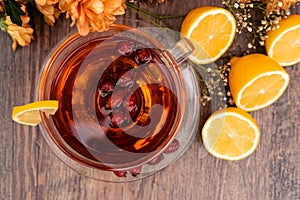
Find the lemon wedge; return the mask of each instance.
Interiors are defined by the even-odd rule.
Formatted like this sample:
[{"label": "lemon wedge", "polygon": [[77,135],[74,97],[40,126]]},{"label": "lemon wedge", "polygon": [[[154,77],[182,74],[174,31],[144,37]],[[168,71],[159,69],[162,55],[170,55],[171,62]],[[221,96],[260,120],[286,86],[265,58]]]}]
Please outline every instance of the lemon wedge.
[{"label": "lemon wedge", "polygon": [[181,27],[181,32],[185,37],[189,39],[194,43],[195,49],[193,53],[189,58],[192,61],[198,64],[206,64],[211,63],[215,61],[221,57],[230,47],[235,37],[236,29],[236,22],[235,18],[230,11],[223,8],[212,6],[203,6],[190,11],[184,20]]},{"label": "lemon wedge", "polygon": [[202,137],[204,146],[210,154],[218,158],[229,160],[241,160],[247,157],[253,153],[257,147],[259,143],[260,135],[260,131],[258,126],[256,122],[250,114],[243,110],[239,108],[234,107],[230,107],[217,111],[210,116],[206,122],[202,130]]},{"label": "lemon wedge", "polygon": [[16,106],[13,108],[12,115],[12,120],[18,123],[31,126],[35,126],[41,122],[41,120],[40,111],[44,112],[47,116],[52,115],[54,115],[58,108],[59,103],[55,100],[45,100],[43,101],[39,101],[27,104],[20,106]]}]

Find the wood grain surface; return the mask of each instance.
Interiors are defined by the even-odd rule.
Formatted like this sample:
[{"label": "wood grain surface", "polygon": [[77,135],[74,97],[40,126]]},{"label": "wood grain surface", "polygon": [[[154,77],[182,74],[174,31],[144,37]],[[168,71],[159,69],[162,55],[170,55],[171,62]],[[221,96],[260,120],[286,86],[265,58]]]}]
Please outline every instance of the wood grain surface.
[{"label": "wood grain surface", "polygon": [[[286,68],[292,80],[287,90],[277,102],[267,108],[251,113],[258,123],[261,130],[261,141],[255,153],[248,158],[237,162],[231,162],[218,159],[206,154],[201,154],[203,151],[199,134],[188,151],[178,160],[166,168],[152,176],[138,181],[127,183],[107,183],[98,181],[79,175],[60,161],[47,145],[37,127],[30,127],[13,123],[11,119],[11,110],[14,105],[19,105],[33,101],[35,87],[43,60],[55,44],[71,31],[70,22],[62,16],[56,23],[54,27],[50,27],[43,22],[43,17],[37,14],[31,18],[31,23],[35,31],[35,38],[30,46],[18,49],[14,53],[11,48],[12,41],[7,34],[0,32],[0,104],[1,108],[0,121],[1,125],[0,138],[0,199],[6,200],[22,200],[26,199],[43,200],[73,200],[77,199],[90,200],[98,199],[113,200],[133,200],[137,199],[146,200],[267,200],[296,200],[300,198],[300,89],[298,81],[300,76],[300,64]],[[168,0],[162,5],[142,6],[158,14],[187,14],[191,9],[205,5],[214,5],[221,6],[221,0]],[[246,49],[247,41],[242,35],[234,43],[230,51],[236,55],[240,55]],[[182,18],[166,20],[171,28],[179,31]],[[201,125],[210,114],[208,108],[203,107]],[[126,17],[136,19],[141,17],[134,12],[127,10]],[[300,14],[299,6],[291,11]]]}]

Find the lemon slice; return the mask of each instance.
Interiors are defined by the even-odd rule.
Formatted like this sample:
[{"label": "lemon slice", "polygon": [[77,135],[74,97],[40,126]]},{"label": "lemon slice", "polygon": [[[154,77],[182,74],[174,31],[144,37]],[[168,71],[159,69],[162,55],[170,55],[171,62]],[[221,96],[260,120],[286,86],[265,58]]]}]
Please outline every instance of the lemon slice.
[{"label": "lemon slice", "polygon": [[195,49],[193,53],[189,58],[192,61],[198,64],[206,64],[211,63],[215,61],[221,57],[229,48],[233,42],[235,37],[236,29],[236,21],[232,13],[227,10],[223,8],[211,6],[203,6],[190,11],[184,20],[181,27],[181,33],[186,37],[194,43]]},{"label": "lemon slice", "polygon": [[261,109],[266,107],[270,105],[276,101],[280,98],[287,88],[290,80],[289,75],[284,68],[275,61],[267,56],[262,54],[250,54],[240,58],[233,57],[231,61],[231,69],[229,75],[229,84],[231,93],[237,107],[249,112]]},{"label": "lemon slice", "polygon": [[276,61],[282,66],[288,66],[293,65],[300,62],[300,15],[291,15],[286,18],[281,20],[279,23],[279,28],[274,30],[270,30],[267,34],[268,38],[267,36],[265,43],[266,49],[268,56],[272,58]]},{"label": "lemon slice", "polygon": [[239,108],[229,107],[218,111],[214,113],[209,117],[204,126],[202,130],[202,137],[204,146],[210,154],[218,158],[229,160],[240,160],[245,158],[252,154],[258,146],[260,137],[260,131],[257,124],[250,114]]},{"label": "lemon slice", "polygon": [[35,126],[41,122],[41,120],[40,111],[44,112],[47,116],[52,115],[54,115],[58,108],[58,101],[54,100],[45,100],[43,101],[39,101],[20,106],[16,106],[13,108],[12,115],[12,120],[13,120],[18,123],[31,126]]}]

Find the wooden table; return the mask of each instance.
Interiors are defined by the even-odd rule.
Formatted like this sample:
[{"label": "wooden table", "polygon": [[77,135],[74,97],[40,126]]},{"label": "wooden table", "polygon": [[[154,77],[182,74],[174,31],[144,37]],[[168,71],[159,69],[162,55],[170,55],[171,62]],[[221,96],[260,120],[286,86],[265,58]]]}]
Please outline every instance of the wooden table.
[{"label": "wooden table", "polygon": [[[126,200],[139,199],[146,200],[150,199],[191,200],[214,200],[218,199],[227,200],[244,200],[254,199],[289,200],[300,199],[300,88],[298,83],[300,75],[300,64],[285,68],[290,75],[291,81],[287,90],[277,102],[267,108],[251,113],[258,123],[261,130],[261,141],[255,153],[248,158],[237,162],[231,162],[217,159],[209,155],[199,158],[201,143],[199,134],[185,155],[163,170],[148,178],[134,182],[117,184],[100,182],[80,175],[69,168],[58,159],[50,149],[44,140],[38,128],[34,128],[17,124],[11,121],[11,111],[13,106],[33,101],[35,85],[38,79],[42,62],[52,47],[70,31],[69,22],[62,16],[52,28],[45,24],[41,16],[36,17],[31,19],[35,32],[35,38],[30,46],[18,49],[14,53],[10,47],[12,42],[9,36],[2,32],[0,34],[0,77],[1,111],[0,120],[1,124],[0,139],[0,199],[9,199],[18,200],[29,199],[50,200],[98,199],[117,200],[122,199]],[[185,14],[192,9],[204,5],[214,5],[221,6],[221,0],[190,0],[186,1],[174,0],[166,0],[165,4],[148,6],[149,10],[159,14]],[[246,49],[247,39],[236,40],[231,49],[236,54],[240,54]],[[179,30],[183,18],[166,20],[174,30]],[[127,10],[126,17],[135,19],[140,17],[135,13]],[[202,124],[209,115],[208,111],[203,113]],[[292,11],[300,13],[299,6]]]}]

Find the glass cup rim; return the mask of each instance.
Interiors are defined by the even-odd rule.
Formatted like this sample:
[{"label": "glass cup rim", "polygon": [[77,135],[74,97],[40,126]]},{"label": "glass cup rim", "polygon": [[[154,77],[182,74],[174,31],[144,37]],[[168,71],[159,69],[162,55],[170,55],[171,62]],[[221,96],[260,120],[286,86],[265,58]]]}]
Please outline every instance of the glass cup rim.
[{"label": "glass cup rim", "polygon": [[[46,80],[47,71],[50,65],[50,69],[53,64],[49,61],[55,60],[59,54],[63,51],[63,47],[75,41],[79,38],[77,37],[82,37],[82,36],[75,32],[70,34],[66,37],[53,48],[48,55],[46,59],[46,61],[41,70],[40,76],[37,87],[36,96],[37,100],[42,100],[40,96],[41,87],[43,87],[44,83]],[[71,156],[65,154],[67,153],[63,151],[65,150],[60,148],[59,149],[60,145],[66,146],[70,146],[61,138],[60,142],[63,144],[54,143],[59,141],[56,140],[58,139],[53,138],[53,135],[49,132],[52,132],[51,127],[48,123],[49,123],[46,116],[42,113],[41,112],[42,119],[42,123],[40,124],[40,128],[48,144],[57,155],[58,151],[60,155],[57,156],[61,157],[67,156],[73,160]],[[165,149],[168,145],[176,136],[176,134],[173,134],[171,138],[169,140],[160,151],[155,154],[156,155],[157,155]],[[110,27],[115,28],[119,28],[121,27],[125,29],[131,28],[133,28],[126,25],[120,24],[115,24]],[[83,156],[78,153],[78,152],[71,148],[67,149],[73,154],[76,155],[76,158],[80,158]],[[122,170],[132,168],[132,166],[128,167],[122,168],[116,168],[116,170]],[[84,162],[80,162],[80,165],[86,165],[86,167],[92,167]],[[68,159],[64,158],[62,160],[66,162],[70,162],[71,161],[67,158]],[[181,109],[185,110],[185,105],[183,102]],[[175,132],[177,133],[180,126],[177,126],[177,128]],[[181,90],[182,88],[183,90],[184,86],[181,82]],[[150,158],[149,158],[146,162],[152,159]],[[97,165],[97,163],[96,162],[92,163]],[[182,119],[180,119],[180,124],[182,121]],[[178,69],[179,71],[180,73],[180,69]],[[173,62],[175,62],[174,59]],[[182,81],[182,76],[181,79]],[[81,158],[84,159],[86,158]]]}]

